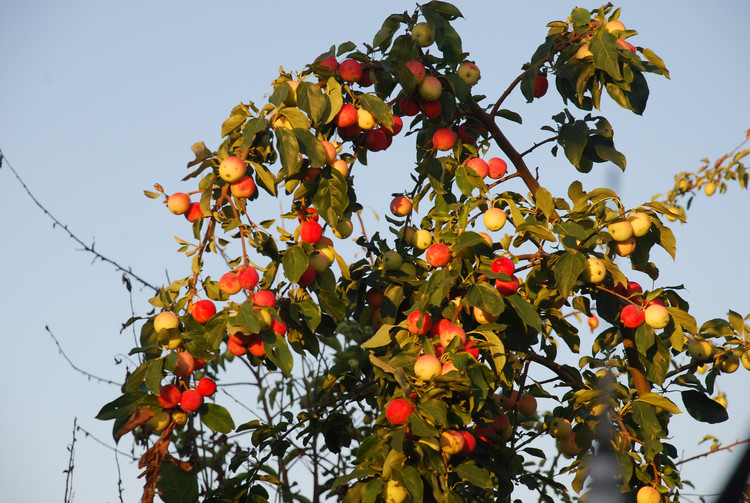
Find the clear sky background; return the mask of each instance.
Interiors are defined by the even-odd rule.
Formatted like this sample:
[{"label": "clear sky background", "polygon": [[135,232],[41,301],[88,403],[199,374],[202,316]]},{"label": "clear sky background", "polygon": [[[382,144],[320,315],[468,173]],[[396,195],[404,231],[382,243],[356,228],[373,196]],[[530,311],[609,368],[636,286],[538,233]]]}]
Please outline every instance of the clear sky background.
[{"label": "clear sky background", "polygon": [[[204,141],[211,149],[219,145],[220,125],[239,101],[265,102],[278,69],[299,70],[332,45],[346,41],[369,42],[388,13],[414,9],[414,3],[398,1],[356,2],[326,5],[318,2],[162,1],[99,2],[27,0],[0,3],[0,149],[39,201],[72,231],[102,254],[158,285],[186,275],[189,265],[177,251],[173,235],[191,236],[188,224],[142,194],[158,181],[170,192],[191,188],[180,182],[194,141]],[[111,447],[111,424],[93,419],[100,407],[118,395],[118,387],[88,379],[65,362],[44,326],[48,326],[73,362],[89,373],[121,383],[134,335],[119,329],[132,313],[145,314],[151,292],[135,283],[132,298],[121,282],[122,274],[83,251],[34,204],[6,164],[0,171],[0,335],[3,347],[0,482],[4,501],[61,501],[74,420],[94,437],[77,432],[73,486],[76,502],[117,502],[118,465]],[[674,172],[697,170],[703,157],[715,159],[741,142],[750,124],[747,28],[750,6],[746,1],[628,1],[621,2],[623,23],[639,32],[633,43],[652,49],[665,60],[673,79],[649,78],[651,98],[643,118],[621,110],[606,98],[602,112],[614,125],[616,146],[628,157],[628,170],[622,176],[614,166],[599,166],[582,180],[587,189],[605,185],[617,188],[630,208],[671,187]],[[729,308],[744,315],[750,312],[747,266],[749,195],[734,185],[725,196],[697,196],[686,225],[673,225],[679,243],[676,263],[661,254],[662,277],[656,286],[684,284],[692,313],[699,321],[724,316]],[[454,25],[483,74],[475,92],[497,97],[546,35],[545,23],[567,17],[575,1],[540,0],[533,2],[457,2],[466,17]],[[687,457],[707,449],[696,444],[708,433],[727,443],[748,436],[747,371],[742,369],[718,383],[729,395],[730,422],[712,427],[681,417],[672,432]],[[366,201],[379,213],[386,211],[391,193],[406,189],[408,170],[413,169],[413,138],[400,138],[389,151],[371,157],[370,166],[358,171],[360,187],[368,187]],[[528,106],[517,92],[505,105],[523,115],[524,125],[504,124],[509,138],[523,149],[547,137],[539,128],[564,106],[553,88],[545,98]],[[695,484],[697,493],[713,493],[719,488],[735,455],[722,453],[688,464],[683,475]],[[564,194],[576,171],[541,148],[528,158],[552,193]],[[119,455],[125,501],[139,500],[141,483],[136,465]],[[635,275],[649,289],[653,284]],[[126,439],[118,448],[129,451]]]}]

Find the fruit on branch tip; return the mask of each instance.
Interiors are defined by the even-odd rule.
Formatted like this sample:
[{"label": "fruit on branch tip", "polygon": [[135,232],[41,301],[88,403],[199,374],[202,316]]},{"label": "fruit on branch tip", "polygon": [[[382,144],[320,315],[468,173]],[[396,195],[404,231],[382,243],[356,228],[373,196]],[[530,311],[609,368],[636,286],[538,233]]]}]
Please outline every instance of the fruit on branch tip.
[{"label": "fruit on branch tip", "polygon": [[503,210],[499,208],[494,207],[488,209],[483,215],[483,221],[488,230],[493,231],[497,231],[501,229],[505,225],[507,218],[507,214]]},{"label": "fruit on branch tip", "polygon": [[419,309],[410,313],[407,317],[407,327],[410,333],[416,335],[424,335],[430,332],[432,325],[432,319],[429,313],[422,313]]},{"label": "fruit on branch tip", "polygon": [[648,232],[651,226],[651,221],[649,215],[645,213],[639,212],[634,212],[629,215],[627,219],[631,224],[633,231],[633,235],[637,237],[645,236]]},{"label": "fruit on branch tip", "polygon": [[324,236],[314,245],[314,249],[323,254],[326,258],[329,266],[332,265],[335,260],[335,251],[333,247],[333,243],[331,239]]},{"label": "fruit on branch tip", "polygon": [[296,92],[299,85],[299,81],[293,81],[291,80],[286,82],[290,89],[289,90],[286,97],[283,102],[287,106],[296,106],[297,102],[297,96]]},{"label": "fruit on branch tip", "polygon": [[627,220],[621,219],[608,224],[608,231],[611,237],[616,241],[626,241],[634,235],[634,231],[631,223]]},{"label": "fruit on branch tip", "polygon": [[358,82],[361,78],[363,73],[363,68],[361,63],[352,59],[347,59],[340,63],[338,69],[341,79],[350,83]]},{"label": "fruit on branch tip", "polygon": [[510,258],[506,257],[499,257],[492,261],[491,268],[492,273],[501,273],[505,274],[509,276],[513,275],[515,271],[515,264]]},{"label": "fruit on branch tip", "polygon": [[464,447],[464,438],[462,434],[455,430],[446,430],[441,433],[439,440],[442,451],[447,454],[450,455],[458,454]]},{"label": "fruit on branch tip", "polygon": [[710,196],[714,194],[716,189],[716,184],[713,182],[707,182],[704,187],[704,191],[706,195],[706,196]]},{"label": "fruit on branch tip", "polygon": [[480,70],[474,63],[468,62],[464,62],[458,67],[457,74],[467,85],[472,86],[476,84],[480,80],[481,76]]},{"label": "fruit on branch tip", "polygon": [[321,239],[323,231],[322,227],[317,221],[311,220],[300,223],[299,233],[300,239],[305,242],[311,244],[315,244]]},{"label": "fruit on branch tip", "polygon": [[419,103],[415,100],[408,97],[403,97],[399,102],[399,107],[403,115],[408,116],[416,116],[420,112],[420,108]]},{"label": "fruit on branch tip", "polygon": [[347,128],[356,124],[358,124],[358,116],[359,118],[358,110],[352,105],[347,103],[343,105],[337,115],[336,119],[336,123],[339,128]]},{"label": "fruit on branch tip", "polygon": [[401,195],[394,197],[390,204],[390,210],[392,214],[399,217],[403,217],[407,215],[411,212],[412,208],[412,204],[408,197]]},{"label": "fruit on branch tip", "polygon": [[180,407],[184,412],[189,413],[197,411],[203,404],[203,397],[198,391],[193,389],[190,389],[183,392],[180,401]]},{"label": "fruit on branch tip", "polygon": [[660,329],[665,327],[668,325],[670,318],[669,312],[665,306],[657,304],[651,304],[644,310],[645,320],[646,324],[655,329]]},{"label": "fruit on branch tip", "polygon": [[228,295],[233,295],[239,292],[242,288],[239,281],[236,271],[231,271],[222,275],[219,280],[219,286],[220,290]]},{"label": "fruit on branch tip", "polygon": [[191,203],[190,198],[187,194],[178,192],[167,197],[166,201],[168,209],[174,214],[178,214],[178,215],[187,213],[190,208]]},{"label": "fruit on branch tip", "polygon": [[231,339],[227,341],[227,349],[232,355],[236,356],[240,356],[244,355],[247,351],[245,345],[239,343]]},{"label": "fruit on branch tip", "polygon": [[582,273],[583,278],[586,282],[594,284],[600,283],[605,279],[607,272],[606,265],[602,260],[595,257],[588,257],[587,260],[586,265]]},{"label": "fruit on branch tip", "polygon": [[708,341],[702,340],[691,340],[687,346],[687,352],[693,359],[699,362],[712,361],[715,350],[714,344]]},{"label": "fruit on branch tip", "polygon": [[518,411],[522,414],[526,416],[532,416],[536,414],[537,408],[537,403],[536,399],[533,395],[525,394],[521,396],[518,402]]},{"label": "fruit on branch tip", "polygon": [[193,356],[189,353],[185,351],[180,351],[177,355],[177,360],[173,372],[177,376],[183,378],[188,377],[194,371],[195,365],[195,360]]},{"label": "fruit on branch tip", "polygon": [[442,85],[438,78],[431,76],[427,76],[423,81],[418,87],[418,91],[423,100],[432,101],[437,100],[441,96],[442,92]]},{"label": "fruit on branch tip", "polygon": [[622,241],[616,241],[612,243],[612,247],[614,251],[617,255],[622,257],[626,257],[632,254],[636,250],[637,245],[635,237],[631,237],[626,240]]},{"label": "fruit on branch tip", "polygon": [[385,412],[386,418],[391,424],[405,424],[414,409],[414,405],[408,400],[404,398],[396,398],[387,404]]},{"label": "fruit on branch tip", "polygon": [[746,369],[750,370],[750,350],[745,350],[740,357],[740,360],[742,364]]},{"label": "fruit on branch tip", "polygon": [[270,329],[278,335],[283,337],[287,332],[287,326],[285,322],[277,320],[276,318],[273,318],[271,322]]},{"label": "fruit on branch tip", "polygon": [[430,45],[434,42],[434,32],[432,28],[428,23],[424,22],[420,22],[415,25],[412,30],[412,38],[416,43],[420,47],[426,47]]},{"label": "fruit on branch tip", "polygon": [[216,383],[211,379],[207,377],[202,377],[199,381],[196,387],[196,389],[200,395],[204,397],[208,397],[212,396],[215,392],[217,388]]},{"label": "fruit on branch tip", "polygon": [[391,271],[395,271],[399,269],[403,263],[403,259],[397,251],[393,250],[389,250],[383,254],[382,258],[384,269]]},{"label": "fruit on branch tip", "polygon": [[410,61],[405,64],[406,68],[407,67],[414,77],[416,85],[420,85],[426,77],[426,71],[425,67],[421,62],[417,61]]},{"label": "fruit on branch tip", "polygon": [[361,135],[362,131],[361,127],[356,123],[346,127],[339,127],[337,130],[338,133],[343,140],[355,140]]},{"label": "fruit on branch tip", "polygon": [[248,175],[245,175],[237,181],[230,184],[230,191],[234,197],[239,198],[248,198],[253,196],[256,192],[256,185],[252,177]]},{"label": "fruit on branch tip", "polygon": [[503,412],[500,412],[493,417],[493,428],[497,434],[507,441],[511,437],[512,433],[512,427],[509,416]]},{"label": "fruit on branch tip", "polygon": [[557,439],[563,440],[569,437],[572,433],[572,426],[569,420],[563,418],[553,417],[549,424],[549,431],[552,436]]},{"label": "fruit on branch tip", "polygon": [[219,167],[219,176],[225,181],[231,184],[231,183],[239,181],[246,173],[246,166],[244,161],[238,157],[234,156],[230,156],[221,161]]},{"label": "fruit on branch tip", "polygon": [[[367,150],[375,152],[381,151],[387,149],[390,144],[390,136],[382,129],[372,129],[367,132],[364,141],[364,145]],[[347,170],[348,172],[348,165]]]},{"label": "fruit on branch tip", "polygon": [[439,117],[442,111],[442,107],[439,100],[433,100],[429,101],[427,100],[422,102],[421,109],[424,116],[429,119],[433,119]]},{"label": "fruit on branch tip", "polygon": [[426,260],[432,267],[443,267],[449,264],[451,257],[451,253],[449,247],[443,243],[434,243],[427,248],[425,255]]},{"label": "fruit on branch tip", "polygon": [[433,145],[437,150],[442,151],[447,151],[452,149],[456,143],[457,137],[456,133],[452,129],[446,128],[437,129],[433,135],[432,140]]},{"label": "fruit on branch tip", "polygon": [[423,381],[428,382],[441,375],[442,364],[436,356],[428,354],[424,354],[417,359],[414,365],[414,373],[417,378]]},{"label": "fruit on branch tip", "polygon": [[168,384],[161,387],[159,397],[157,397],[158,402],[165,408],[168,409],[178,406],[179,404],[182,393],[174,384]]},{"label": "fruit on branch tip", "polygon": [[620,314],[620,321],[625,327],[632,328],[636,328],[643,324],[645,320],[645,315],[643,310],[641,307],[631,304],[627,304],[622,310]]},{"label": "fruit on branch tip", "polygon": [[159,313],[154,317],[153,326],[157,334],[167,333],[179,328],[179,317],[174,313],[170,311],[164,311]]},{"label": "fruit on branch tip", "polygon": [[315,273],[321,273],[329,268],[331,264],[328,259],[328,257],[323,253],[318,251],[314,251],[309,257],[309,265],[311,266]]},{"label": "fruit on branch tip", "polygon": [[636,503],[659,503],[661,500],[661,495],[658,490],[651,486],[642,486],[638,491],[636,495]]},{"label": "fruit on branch tip", "polygon": [[393,119],[393,128],[389,130],[390,134],[393,136],[397,135],[402,130],[403,126],[403,122],[402,118],[394,114]]},{"label": "fruit on branch tip", "polygon": [[393,479],[388,480],[385,486],[385,503],[403,503],[406,499],[408,495],[406,488],[397,481]]},{"label": "fruit on branch tip", "polygon": [[606,31],[610,33],[615,33],[626,30],[625,26],[621,21],[617,20],[612,20],[614,21],[609,21],[605,26]]},{"label": "fruit on branch tip", "polygon": [[544,96],[548,90],[549,84],[546,74],[541,73],[536,76],[534,84],[533,93],[533,98],[540,98]]},{"label": "fruit on branch tip", "polygon": [[191,314],[194,320],[199,323],[204,324],[208,322],[217,312],[215,304],[210,300],[204,299],[198,301],[194,303],[192,307]]}]

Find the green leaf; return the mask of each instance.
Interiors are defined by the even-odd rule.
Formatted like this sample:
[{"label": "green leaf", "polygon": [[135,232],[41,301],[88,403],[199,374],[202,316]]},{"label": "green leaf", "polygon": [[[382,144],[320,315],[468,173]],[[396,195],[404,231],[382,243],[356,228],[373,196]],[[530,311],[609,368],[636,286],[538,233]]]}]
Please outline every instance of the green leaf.
[{"label": "green leaf", "polygon": [[601,35],[601,37],[594,37],[589,44],[589,49],[592,53],[593,57],[594,66],[598,69],[604,70],[610,77],[616,81],[622,81],[623,79],[618,62],[618,51],[616,45],[617,37],[605,31]]},{"label": "green leaf", "polygon": [[284,270],[284,274],[291,283],[296,283],[307,269],[309,263],[308,258],[303,248],[300,246],[295,245],[287,249],[283,257],[282,262]]},{"label": "green leaf", "polygon": [[499,315],[503,309],[503,303],[501,295],[496,288],[485,282],[479,282],[471,286],[467,294],[466,299],[471,307],[475,306],[495,316]]},{"label": "green leaf", "polygon": [[203,424],[213,431],[221,433],[227,434],[233,431],[235,427],[234,422],[228,410],[221,406],[213,403],[206,403],[201,412],[200,417]]},{"label": "green leaf", "polygon": [[555,208],[554,201],[551,194],[547,189],[543,187],[539,187],[536,192],[534,196],[536,201],[536,206],[548,219],[555,213]]},{"label": "green leaf", "polygon": [[636,330],[635,335],[636,344],[640,353],[645,356],[650,348],[652,347],[655,341],[655,334],[653,328],[643,322]]},{"label": "green leaf", "polygon": [[280,156],[281,163],[284,170],[288,176],[294,176],[300,169],[299,155],[300,151],[298,142],[295,134],[289,129],[283,127],[279,127],[275,129],[277,141],[277,146]]},{"label": "green leaf", "polygon": [[247,119],[247,115],[245,111],[240,108],[235,108],[228,119],[226,119],[222,125],[221,132],[221,137],[227,136],[231,132],[238,127]]},{"label": "green leaf", "polygon": [[564,124],[560,127],[558,141],[563,147],[567,158],[575,167],[579,166],[583,152],[587,144],[589,131],[588,127],[584,121],[577,120],[572,124]]},{"label": "green leaf", "polygon": [[522,119],[521,115],[515,112],[505,109],[501,109],[497,111],[496,116],[506,119],[519,124],[522,124]]},{"label": "green leaf", "polygon": [[250,146],[254,141],[256,135],[267,128],[267,123],[265,119],[261,118],[253,118],[248,121],[243,129],[243,146]]},{"label": "green leaf", "polygon": [[160,466],[159,478],[156,486],[159,492],[160,497],[164,503],[193,503],[198,501],[199,496],[199,492],[197,475],[191,472],[184,471],[170,462],[162,462]]},{"label": "green leaf", "polygon": [[663,409],[673,414],[678,414],[682,413],[679,407],[673,402],[664,396],[660,395],[657,393],[650,392],[648,393],[644,393],[634,400],[634,402],[643,402]]},{"label": "green leaf", "polygon": [[646,59],[655,67],[660,70],[666,78],[670,78],[670,74],[665,65],[664,61],[651,50],[647,48],[642,48],[641,52]]},{"label": "green leaf", "polygon": [[511,304],[522,321],[528,326],[534,329],[538,332],[540,332],[542,328],[542,320],[534,306],[518,295],[516,294],[506,297],[506,299]]},{"label": "green leaf", "polygon": [[267,358],[277,366],[287,377],[291,375],[291,371],[293,367],[293,358],[286,340],[281,336],[275,332],[265,331],[262,336]]},{"label": "green leaf", "polygon": [[618,151],[613,147],[607,144],[603,143],[597,143],[595,146],[595,150],[597,154],[603,159],[611,162],[618,166],[624,172],[626,168],[626,159],[624,155]]},{"label": "green leaf", "polygon": [[587,260],[585,255],[575,250],[569,250],[562,253],[559,258],[555,263],[553,267],[553,271],[558,290],[562,296],[567,297],[569,296],[578,278],[586,267]]},{"label": "green leaf", "polygon": [[501,374],[506,362],[506,353],[503,342],[500,339],[494,332],[488,331],[478,331],[474,333],[478,333],[483,336],[490,346],[491,355],[495,364],[495,370],[497,374]]},{"label": "green leaf", "polygon": [[726,410],[723,406],[701,392],[693,390],[686,390],[681,393],[684,404],[688,413],[694,418],[699,421],[713,424],[722,422],[728,420],[728,414]]},{"label": "green leaf", "polygon": [[330,106],[327,108],[324,123],[328,124],[330,122],[335,118],[341,109],[343,104],[343,97],[341,85],[334,77],[328,79],[326,86],[326,94],[328,98]]},{"label": "green leaf", "polygon": [[371,338],[361,345],[362,347],[368,349],[376,348],[388,345],[392,339],[390,333],[390,329],[396,325],[388,324],[384,323]]},{"label": "green leaf", "polygon": [[709,320],[702,324],[698,332],[705,338],[722,337],[731,337],[735,335],[731,325],[724,319],[717,318],[715,319]]},{"label": "green leaf", "polygon": [[275,197],[277,196],[277,191],[276,187],[277,181],[275,176],[264,166],[258,163],[251,161],[252,166],[254,167],[258,184],[271,195]]},{"label": "green leaf", "polygon": [[331,170],[330,177],[321,177],[317,190],[313,196],[312,201],[315,208],[323,219],[332,227],[338,224],[339,219],[339,215],[344,215],[345,211],[349,204],[348,189],[348,185],[342,174],[335,170]]},{"label": "green leaf", "polygon": [[380,98],[376,96],[368,94],[362,94],[358,96],[360,107],[371,113],[377,121],[388,128],[393,128],[393,115],[390,107]]},{"label": "green leaf", "polygon": [[300,151],[309,158],[311,167],[323,167],[326,163],[326,153],[320,141],[308,130],[296,128],[293,131],[299,143]]},{"label": "green leaf", "polygon": [[161,388],[161,381],[163,377],[163,360],[159,358],[148,361],[149,363],[145,376],[145,381],[146,387],[155,395],[159,395]]},{"label": "green leaf", "polygon": [[311,82],[300,82],[297,89],[297,104],[300,109],[307,113],[313,125],[317,126],[324,119],[326,110],[330,106],[326,96],[318,85]]},{"label": "green leaf", "polygon": [[456,468],[456,472],[462,480],[472,485],[485,489],[490,489],[493,487],[492,482],[492,477],[489,471],[476,465],[474,461],[470,460],[464,462],[457,467]]},{"label": "green leaf", "polygon": [[399,15],[392,14],[385,20],[382,26],[375,36],[372,44],[373,48],[383,49],[390,45],[393,36],[398,30],[401,24]]},{"label": "green leaf", "polygon": [[236,326],[243,329],[243,333],[248,334],[255,334],[261,332],[261,324],[255,309],[253,307],[251,300],[243,303],[234,316],[230,316],[228,320],[228,325],[232,326]]}]

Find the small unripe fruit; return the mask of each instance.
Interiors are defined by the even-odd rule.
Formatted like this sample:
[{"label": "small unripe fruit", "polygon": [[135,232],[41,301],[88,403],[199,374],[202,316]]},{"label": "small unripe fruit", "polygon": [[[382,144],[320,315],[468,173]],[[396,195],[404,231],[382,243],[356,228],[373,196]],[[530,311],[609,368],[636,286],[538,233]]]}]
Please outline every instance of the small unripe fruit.
[{"label": "small unripe fruit", "polygon": [[373,116],[370,112],[361,108],[357,110],[357,117],[358,115],[357,123],[361,129],[365,130],[369,130],[374,128],[376,124],[375,118]]},{"label": "small unripe fruit", "polygon": [[620,242],[625,241],[629,239],[633,236],[633,228],[631,224],[628,220],[619,220],[614,222],[613,222],[608,225],[608,231],[612,238],[616,241]]},{"label": "small unripe fruit", "polygon": [[738,356],[732,352],[728,352],[723,355],[719,358],[717,363],[720,371],[724,373],[733,373],[739,368],[740,360]]},{"label": "small unripe fruit", "polygon": [[425,381],[429,381],[438,376],[441,375],[442,365],[440,361],[435,355],[426,354],[419,357],[415,363],[414,368],[415,376],[419,379]]},{"label": "small unripe fruit", "polygon": [[607,23],[606,23],[605,27],[606,31],[607,31],[611,33],[616,33],[622,31],[626,29],[624,24],[620,21],[618,20],[614,20]]},{"label": "small unripe fruit", "polygon": [[582,276],[585,281],[593,284],[597,284],[602,282],[606,276],[607,272],[605,263],[601,260],[595,257],[588,257],[586,265],[582,273]]},{"label": "small unripe fruit", "polygon": [[552,436],[559,440],[563,440],[567,438],[571,435],[572,431],[572,426],[569,420],[562,418],[553,418],[550,422],[549,427],[549,431]]},{"label": "small unripe fruit", "polygon": [[386,484],[386,490],[385,503],[403,503],[406,499],[408,495],[406,488],[397,481],[391,478]]},{"label": "small unripe fruit", "polygon": [[189,353],[184,351],[179,351],[177,360],[173,372],[176,376],[184,378],[189,376],[194,371],[195,365],[195,360],[193,356]]},{"label": "small unripe fruit", "polygon": [[708,361],[712,359],[715,351],[715,347],[711,342],[707,341],[694,340],[687,344],[687,351],[690,356],[697,361],[701,362]]},{"label": "small unripe fruit", "polygon": [[184,412],[189,413],[196,411],[202,406],[203,402],[203,396],[197,391],[193,389],[189,389],[182,393],[180,403],[180,407]]},{"label": "small unripe fruit", "polygon": [[641,237],[647,234],[651,226],[651,222],[649,216],[645,213],[638,212],[634,212],[628,216],[628,221],[630,222],[633,229],[633,235],[637,237]]},{"label": "small unripe fruit", "polygon": [[661,500],[661,496],[657,489],[651,486],[644,486],[639,489],[637,493],[636,498],[637,503],[659,503]]},{"label": "small unripe fruit", "polygon": [[425,229],[419,229],[414,233],[413,244],[417,249],[424,250],[428,248],[432,243],[432,236],[429,230]]},{"label": "small unripe fruit", "polygon": [[383,264],[386,270],[392,271],[396,271],[402,266],[403,260],[401,256],[398,252],[393,250],[389,250],[383,254]]},{"label": "small unripe fruit", "polygon": [[625,257],[631,255],[635,251],[637,244],[635,238],[631,236],[631,237],[623,241],[617,241],[612,243],[612,247],[615,252],[618,256]]},{"label": "small unripe fruit", "polygon": [[507,218],[507,214],[502,209],[498,208],[489,208],[483,215],[483,221],[488,230],[493,231],[497,231],[501,229],[505,225]]},{"label": "small unripe fruit", "polygon": [[163,311],[155,316],[153,324],[154,326],[154,330],[158,333],[156,334],[168,333],[169,330],[176,330],[179,326],[179,317],[175,313],[168,311]]},{"label": "small unripe fruit", "polygon": [[709,182],[705,184],[704,189],[706,196],[710,196],[714,194],[716,189],[716,184],[713,182]]},{"label": "small unripe fruit", "polygon": [[416,42],[419,47],[426,47],[430,45],[434,42],[434,34],[433,30],[429,24],[425,22],[421,22],[416,24],[412,30],[412,39]]},{"label": "small unripe fruit", "polygon": [[442,93],[442,85],[438,78],[431,76],[427,76],[418,88],[419,93],[423,100],[431,101],[438,100]]},{"label": "small unripe fruit", "polygon": [[171,420],[171,414],[163,410],[160,410],[151,418],[147,422],[148,426],[155,432],[159,432],[165,429],[169,424]]},{"label": "small unripe fruit", "polygon": [[415,84],[419,85],[423,82],[426,77],[426,70],[424,66],[421,62],[417,61],[408,61],[405,65],[413,75],[415,80]]},{"label": "small unripe fruit", "polygon": [[645,309],[645,322],[651,327],[655,329],[660,329],[665,327],[668,325],[670,318],[669,313],[665,306],[657,304],[652,304]]},{"label": "small unripe fruit", "polygon": [[575,433],[571,433],[567,438],[561,440],[557,440],[557,448],[565,457],[570,458],[577,456],[581,452],[581,448],[576,444],[575,439]]},{"label": "small unripe fruit", "polygon": [[193,319],[199,323],[204,324],[210,320],[216,313],[216,306],[211,300],[205,299],[204,300],[200,300],[194,303],[191,313]]},{"label": "small unripe fruit", "polygon": [[345,219],[340,221],[339,221],[337,225],[333,228],[333,232],[336,237],[340,239],[345,239],[352,235],[353,229],[353,225],[350,219]]},{"label": "small unripe fruit", "polygon": [[480,69],[473,63],[468,62],[464,62],[458,67],[457,74],[467,85],[472,86],[476,84],[481,77]]},{"label": "small unripe fruit", "polygon": [[390,206],[391,213],[397,216],[402,217],[407,215],[411,212],[412,208],[412,202],[405,196],[401,195],[396,197],[391,201]]},{"label": "small unripe fruit", "polygon": [[167,206],[170,211],[175,214],[185,214],[190,208],[191,202],[189,196],[183,193],[178,192],[172,195],[167,198]]},{"label": "small unripe fruit", "polygon": [[245,162],[241,159],[235,156],[231,156],[222,160],[219,166],[219,175],[222,179],[231,184],[231,183],[239,181],[246,173],[246,169]]}]

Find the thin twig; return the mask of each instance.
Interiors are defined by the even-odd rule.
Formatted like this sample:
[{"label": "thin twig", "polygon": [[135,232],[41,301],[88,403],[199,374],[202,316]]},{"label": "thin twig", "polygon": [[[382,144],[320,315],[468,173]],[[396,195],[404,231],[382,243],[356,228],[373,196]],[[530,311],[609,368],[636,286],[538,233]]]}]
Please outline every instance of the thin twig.
[{"label": "thin twig", "polygon": [[122,386],[122,383],[115,382],[110,380],[99,377],[77,367],[71,360],[64,351],[61,346],[58,340],[51,331],[48,326],[45,326],[45,329],[50,335],[57,346],[59,352],[74,370],[86,376],[91,379],[104,383],[118,386]]},{"label": "thin twig", "polygon": [[3,157],[0,151],[0,164],[4,161],[32,200],[53,222],[57,226],[61,227],[68,235],[71,238],[84,248],[83,250],[93,254],[97,258],[104,262],[108,263],[113,266],[118,270],[130,276],[145,286],[158,292],[158,288],[154,286],[139,276],[132,272],[130,268],[126,268],[118,263],[102,255],[94,250],[94,245],[89,246],[68,229],[68,226],[61,222],[55,217],[36,199],[18,173],[7,160],[8,159]]},{"label": "thin twig", "polygon": [[91,437],[95,441],[105,447],[116,452],[116,453],[126,457],[133,461],[138,461],[139,458],[132,455],[126,452],[119,450],[116,448],[99,439],[81,426],[77,426],[77,430],[82,431],[87,437]]},{"label": "thin twig", "polygon": [[727,446],[722,447],[714,449],[698,455],[685,459],[675,463],[675,466],[678,466],[684,463],[698,459],[723,450],[731,450],[732,448],[745,443],[750,443],[750,438],[741,440]]},{"label": "thin twig", "polygon": [[73,427],[73,436],[72,441],[68,449],[70,453],[69,458],[68,466],[64,473],[66,473],[66,477],[64,501],[66,503],[71,503],[73,498],[73,487],[74,453],[76,440],[77,418],[75,416]]}]

